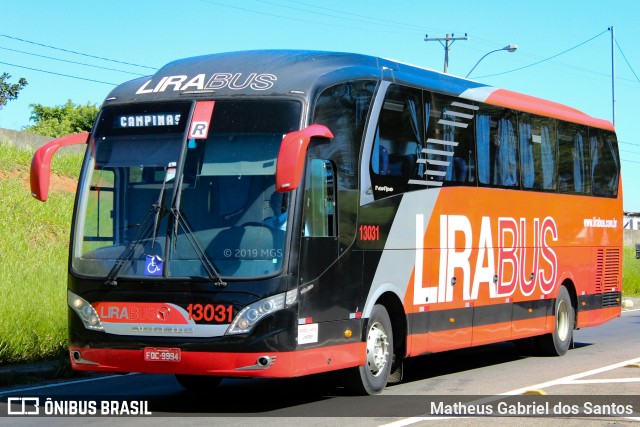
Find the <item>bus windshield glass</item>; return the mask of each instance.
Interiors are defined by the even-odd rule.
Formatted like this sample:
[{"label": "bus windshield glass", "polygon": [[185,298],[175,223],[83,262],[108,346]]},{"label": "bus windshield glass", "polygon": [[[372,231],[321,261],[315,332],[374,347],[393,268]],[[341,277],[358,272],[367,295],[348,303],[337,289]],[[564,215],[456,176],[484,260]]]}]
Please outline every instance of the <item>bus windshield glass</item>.
[{"label": "bus windshield glass", "polygon": [[187,133],[192,102],[142,104],[105,108],[98,122],[81,178],[72,252],[72,268],[80,274],[113,281],[117,278],[237,278],[257,277],[275,274],[281,270],[284,255],[288,208],[288,196],[275,192],[275,164],[283,134],[299,129],[302,106],[297,101],[243,101],[221,100],[215,103],[206,139],[189,139]]}]

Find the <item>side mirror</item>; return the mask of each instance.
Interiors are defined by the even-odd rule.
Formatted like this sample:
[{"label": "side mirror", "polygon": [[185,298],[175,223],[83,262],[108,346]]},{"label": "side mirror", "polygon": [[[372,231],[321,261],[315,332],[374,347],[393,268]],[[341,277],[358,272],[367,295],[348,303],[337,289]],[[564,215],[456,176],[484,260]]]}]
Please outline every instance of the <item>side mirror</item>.
[{"label": "side mirror", "polygon": [[334,138],[332,132],[324,125],[315,124],[309,126],[302,130],[288,133],[283,138],[277,160],[276,169],[276,192],[282,193],[291,191],[297,188],[300,183],[304,166],[307,149],[312,137]]},{"label": "side mirror", "polygon": [[84,132],[61,137],[53,140],[36,150],[32,160],[30,172],[30,184],[32,196],[38,200],[45,202],[48,197],[50,178],[50,167],[51,159],[60,147],[79,144],[87,144],[90,135],[89,132]]}]

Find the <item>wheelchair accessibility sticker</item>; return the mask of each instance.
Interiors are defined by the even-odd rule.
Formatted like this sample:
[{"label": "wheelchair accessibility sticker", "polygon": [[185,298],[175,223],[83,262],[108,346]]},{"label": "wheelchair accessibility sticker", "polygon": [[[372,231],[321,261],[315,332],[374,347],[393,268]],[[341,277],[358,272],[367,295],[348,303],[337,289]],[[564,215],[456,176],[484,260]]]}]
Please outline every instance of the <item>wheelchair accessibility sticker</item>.
[{"label": "wheelchair accessibility sticker", "polygon": [[159,256],[155,255],[146,255],[144,276],[162,276],[163,266],[163,260]]}]

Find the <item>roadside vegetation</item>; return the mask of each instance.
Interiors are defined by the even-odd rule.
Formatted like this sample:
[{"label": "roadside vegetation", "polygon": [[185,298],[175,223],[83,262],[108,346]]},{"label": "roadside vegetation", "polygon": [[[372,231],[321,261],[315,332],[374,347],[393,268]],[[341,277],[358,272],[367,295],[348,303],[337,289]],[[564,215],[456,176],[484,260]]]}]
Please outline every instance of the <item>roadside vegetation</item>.
[{"label": "roadside vegetation", "polygon": [[[66,290],[68,247],[75,186],[82,161],[82,154],[60,152],[53,158],[52,173],[57,177],[53,182],[49,200],[45,203],[36,202],[31,196],[28,186],[29,168],[33,152],[26,150],[20,150],[0,142],[0,223],[2,227],[0,234],[0,365],[40,360],[55,357],[66,357],[67,323],[67,304]],[[640,260],[635,259],[635,248],[627,247],[624,252],[623,286],[624,296],[640,296]]]},{"label": "roadside vegetation", "polygon": [[636,259],[635,254],[635,247],[624,247],[623,264],[623,296],[631,296],[640,297],[640,259]]},{"label": "roadside vegetation", "polygon": [[[31,196],[28,185],[29,167],[33,153],[28,150],[20,150],[0,142],[0,222],[2,229],[0,241],[0,364],[38,360],[66,353],[66,277],[69,235],[74,196],[72,191],[59,191],[52,185],[52,195],[46,204],[35,201]],[[81,155],[58,153],[52,165],[53,171],[69,188],[77,178],[81,163]]]}]

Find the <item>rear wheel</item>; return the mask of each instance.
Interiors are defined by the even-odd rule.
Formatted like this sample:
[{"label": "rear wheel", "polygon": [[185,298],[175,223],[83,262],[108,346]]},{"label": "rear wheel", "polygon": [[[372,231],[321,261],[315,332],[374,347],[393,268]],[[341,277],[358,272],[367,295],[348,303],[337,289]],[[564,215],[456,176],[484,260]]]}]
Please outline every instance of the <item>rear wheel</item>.
[{"label": "rear wheel", "polygon": [[180,375],[175,375],[176,379],[181,386],[186,389],[190,391],[199,392],[205,392],[214,390],[222,381],[222,377],[209,376],[187,375]]},{"label": "rear wheel", "polygon": [[366,332],[366,360],[365,365],[358,367],[352,368],[349,374],[347,386],[353,391],[359,394],[367,394],[371,395],[379,393],[385,388],[390,376],[393,354],[393,336],[391,322],[387,311],[383,305],[375,305],[368,320]]},{"label": "rear wheel", "polygon": [[574,310],[568,290],[563,286],[561,286],[555,304],[555,328],[553,333],[538,337],[537,342],[539,350],[545,355],[556,356],[564,355],[569,349],[573,339],[573,332],[575,324],[575,319]]}]

